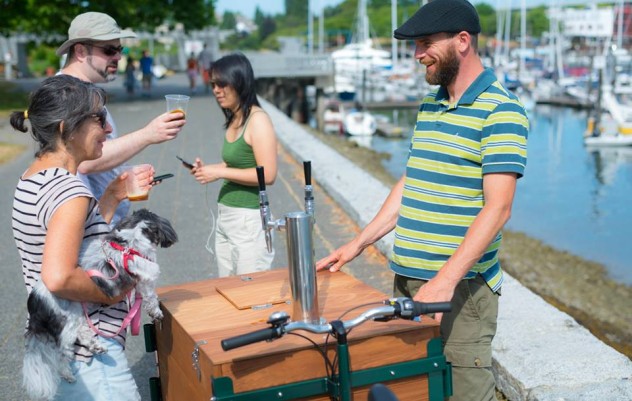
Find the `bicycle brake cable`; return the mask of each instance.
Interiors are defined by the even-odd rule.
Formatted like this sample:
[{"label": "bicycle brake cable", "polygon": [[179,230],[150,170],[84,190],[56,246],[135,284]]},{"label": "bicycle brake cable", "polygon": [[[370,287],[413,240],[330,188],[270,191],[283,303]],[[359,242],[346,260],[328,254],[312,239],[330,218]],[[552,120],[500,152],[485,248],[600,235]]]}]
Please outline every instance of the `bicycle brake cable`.
[{"label": "bicycle brake cable", "polygon": [[334,367],[332,362],[329,359],[329,358],[326,353],[326,344],[328,343],[325,343],[325,350],[324,350],[314,341],[310,338],[306,336],[299,333],[291,332],[285,334],[290,335],[294,335],[302,338],[305,339],[313,344],[317,351],[320,353],[324,360],[325,364],[326,373],[329,377],[329,370],[334,371]]}]

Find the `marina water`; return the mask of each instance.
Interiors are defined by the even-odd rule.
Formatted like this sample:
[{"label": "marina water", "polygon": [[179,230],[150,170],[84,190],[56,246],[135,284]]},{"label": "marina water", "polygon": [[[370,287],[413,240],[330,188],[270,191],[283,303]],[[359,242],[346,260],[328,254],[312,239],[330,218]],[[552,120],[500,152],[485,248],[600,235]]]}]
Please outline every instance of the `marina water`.
[{"label": "marina water", "polygon": [[[524,233],[555,248],[604,265],[610,277],[615,281],[632,285],[632,168],[632,147],[588,148],[583,144],[583,137],[586,126],[586,111],[542,105],[538,105],[528,114],[531,127],[528,142],[528,160],[525,176],[519,180],[511,219],[506,226],[510,230]],[[395,177],[400,177],[404,173],[410,138],[417,111],[412,109],[382,112],[408,132],[404,139],[392,139],[375,136],[371,138],[370,147],[376,151],[391,154],[390,160],[383,161],[384,167]]]}]

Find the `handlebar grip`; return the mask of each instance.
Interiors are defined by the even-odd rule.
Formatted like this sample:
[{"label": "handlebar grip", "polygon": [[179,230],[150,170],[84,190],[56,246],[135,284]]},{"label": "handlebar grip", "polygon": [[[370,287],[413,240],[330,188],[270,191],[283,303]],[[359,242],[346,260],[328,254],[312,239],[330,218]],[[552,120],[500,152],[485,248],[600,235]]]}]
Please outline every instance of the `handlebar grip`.
[{"label": "handlebar grip", "polygon": [[264,167],[262,166],[257,166],[256,169],[257,177],[258,181],[259,191],[265,191],[266,189],[265,179],[264,172]]},{"label": "handlebar grip", "polygon": [[305,161],[303,162],[305,181],[305,185],[311,185],[311,161]]},{"label": "handlebar grip", "polygon": [[221,346],[224,351],[231,350],[240,347],[258,342],[275,339],[280,337],[279,333],[278,328],[272,327],[267,328],[225,339],[221,341]]},{"label": "handlebar grip", "polygon": [[435,313],[450,312],[452,308],[450,302],[445,302],[425,303],[414,301],[413,311],[413,315],[416,316],[427,314]]}]

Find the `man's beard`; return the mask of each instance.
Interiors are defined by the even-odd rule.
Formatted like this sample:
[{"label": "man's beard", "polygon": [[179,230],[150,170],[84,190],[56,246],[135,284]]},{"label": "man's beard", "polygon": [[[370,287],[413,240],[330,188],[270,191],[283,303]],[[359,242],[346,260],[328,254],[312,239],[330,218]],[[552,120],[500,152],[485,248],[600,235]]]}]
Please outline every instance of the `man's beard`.
[{"label": "man's beard", "polygon": [[101,70],[94,66],[92,62],[92,56],[88,56],[87,61],[88,66],[95,72],[103,79],[103,82],[110,82],[116,79],[116,74],[109,74],[107,71],[107,66],[102,69]]},{"label": "man's beard", "polygon": [[438,85],[446,87],[454,82],[459,71],[460,66],[460,62],[457,56],[456,51],[453,47],[450,47],[444,60],[439,60],[435,65],[435,74],[430,74],[426,73],[426,81],[431,85]]}]

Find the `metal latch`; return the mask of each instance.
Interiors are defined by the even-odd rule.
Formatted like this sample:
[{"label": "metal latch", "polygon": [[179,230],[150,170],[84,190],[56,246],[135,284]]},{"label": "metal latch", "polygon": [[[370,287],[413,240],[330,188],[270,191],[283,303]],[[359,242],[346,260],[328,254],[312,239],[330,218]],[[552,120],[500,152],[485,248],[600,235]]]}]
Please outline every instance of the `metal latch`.
[{"label": "metal latch", "polygon": [[194,349],[191,355],[192,359],[192,365],[195,370],[196,370],[198,381],[201,381],[201,372],[199,364],[199,347],[202,345],[208,344],[206,340],[203,340],[196,342]]},{"label": "metal latch", "polygon": [[268,304],[254,305],[250,308],[253,310],[260,310],[267,309],[272,307],[272,305],[273,304],[269,303]]}]

